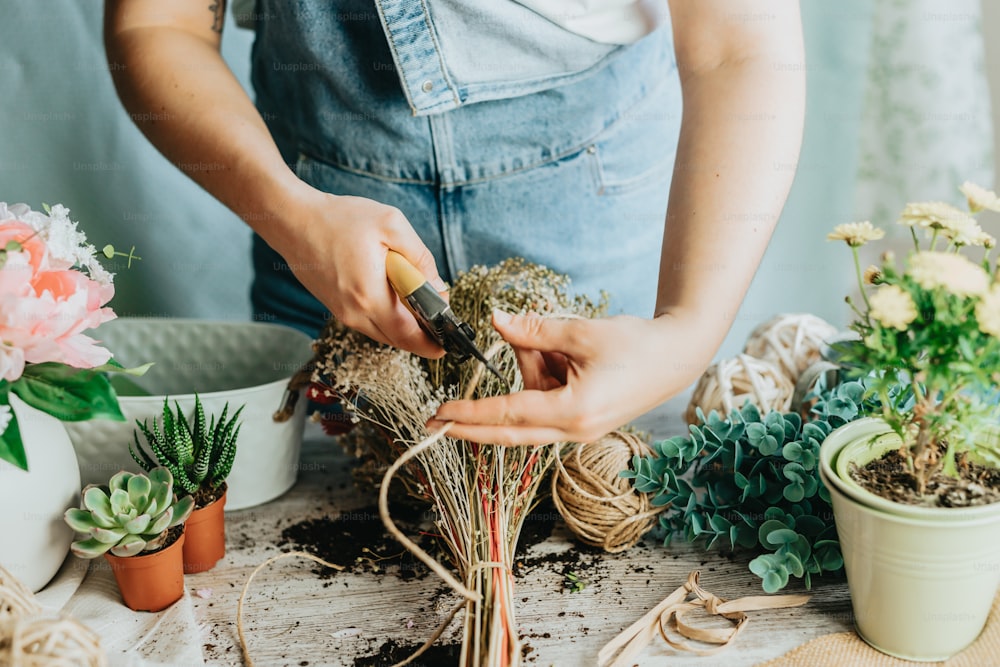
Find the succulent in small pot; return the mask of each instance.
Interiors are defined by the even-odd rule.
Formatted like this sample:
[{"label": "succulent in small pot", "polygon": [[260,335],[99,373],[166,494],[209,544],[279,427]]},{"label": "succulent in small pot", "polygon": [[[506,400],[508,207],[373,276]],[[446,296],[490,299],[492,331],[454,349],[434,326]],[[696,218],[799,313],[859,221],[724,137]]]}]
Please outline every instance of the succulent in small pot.
[{"label": "succulent in small pot", "polygon": [[[228,402],[220,414],[207,419],[200,399],[196,394],[193,422],[189,422],[178,402],[171,410],[168,398],[164,400],[162,423],[153,418],[152,425],[137,422],[138,430],[133,434],[134,442],[130,447],[132,458],[147,471],[161,465],[171,471],[179,489],[194,501],[195,508],[187,523],[184,553],[184,571],[189,574],[211,569],[225,554],[224,510],[227,487],[225,481],[235,460],[243,405],[230,416]],[[138,436],[141,431],[149,451],[143,447]]]},{"label": "succulent in small pot", "polygon": [[149,471],[148,475],[120,471],[111,478],[107,486],[89,485],[83,492],[83,508],[70,508],[64,515],[66,523],[84,537],[71,545],[71,551],[79,557],[88,559],[104,555],[114,573],[126,605],[137,611],[160,611],[183,596],[183,571],[181,553],[184,538],[183,525],[193,509],[194,501],[189,495],[179,499],[174,493],[173,478],[168,468],[158,467]]}]

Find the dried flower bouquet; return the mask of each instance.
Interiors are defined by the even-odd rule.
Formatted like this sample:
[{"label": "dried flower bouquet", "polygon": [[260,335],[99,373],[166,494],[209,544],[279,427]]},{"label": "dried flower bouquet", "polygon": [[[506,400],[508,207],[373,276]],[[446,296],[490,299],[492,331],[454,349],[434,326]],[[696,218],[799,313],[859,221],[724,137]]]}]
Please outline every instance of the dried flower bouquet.
[{"label": "dried flower bouquet", "polygon": [[[331,320],[318,341],[310,395],[316,401],[340,401],[356,421],[366,421],[378,427],[388,438],[367,440],[373,454],[388,464],[402,465],[403,480],[409,493],[433,505],[439,536],[461,583],[451,579],[454,587],[465,596],[464,637],[461,663],[464,667],[511,666],[520,663],[520,645],[514,616],[512,563],[523,521],[535,504],[541,481],[557,452],[557,445],[510,447],[477,444],[427,432],[424,425],[442,402],[460,396],[492,396],[507,390],[499,379],[483,372],[476,362],[459,364],[448,358],[431,361],[377,343]],[[453,310],[478,332],[477,342],[515,391],[523,387],[514,352],[491,327],[491,313],[496,308],[515,313],[535,312],[544,316],[593,317],[603,313],[604,301],[596,305],[586,298],[570,296],[568,278],[520,259],[511,259],[491,268],[477,267],[459,277],[449,294]]]}]

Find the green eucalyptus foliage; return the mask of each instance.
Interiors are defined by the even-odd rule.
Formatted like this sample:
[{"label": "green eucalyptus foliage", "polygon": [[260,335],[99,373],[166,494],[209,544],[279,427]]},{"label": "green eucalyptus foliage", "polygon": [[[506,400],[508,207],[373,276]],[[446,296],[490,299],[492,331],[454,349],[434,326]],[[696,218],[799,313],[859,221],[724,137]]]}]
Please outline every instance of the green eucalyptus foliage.
[{"label": "green eucalyptus foliage", "polygon": [[169,470],[163,467],[155,467],[146,475],[122,471],[114,475],[106,486],[89,485],[83,492],[83,508],[73,508],[66,511],[63,518],[72,529],[87,537],[72,543],[71,549],[78,557],[90,559],[109,552],[115,556],[127,557],[162,547],[169,529],[184,522],[193,510],[194,500],[190,495],[178,500],[173,490],[173,478]]},{"label": "green eucalyptus foliage", "polygon": [[812,575],[839,571],[843,566],[828,490],[820,481],[818,465],[820,445],[833,429],[874,412],[878,405],[867,395],[864,381],[848,381],[827,389],[819,388],[808,399],[815,401],[805,421],[799,413],[761,412],[749,403],[724,418],[714,411],[707,415],[698,409],[699,424],[690,426],[688,436],[676,436],[653,444],[654,456],[634,457],[631,470],[620,473],[622,477],[631,478],[637,491],[654,494],[653,505],[670,505],[659,521],[666,534],[665,545],[678,534],[689,542],[706,541],[706,548],[747,549],[760,553],[750,564],[750,570],[761,578],[763,590],[772,594],[787,585],[790,577],[802,578],[809,588]]},{"label": "green eucalyptus foliage", "polygon": [[147,471],[157,466],[162,466],[170,470],[176,481],[177,486],[187,494],[195,494],[201,489],[214,490],[221,486],[230,472],[236,455],[237,441],[241,425],[237,420],[245,405],[240,407],[227,421],[229,405],[225,405],[217,420],[213,414],[210,423],[206,418],[200,398],[196,395],[194,421],[189,423],[179,405],[175,401],[175,411],[171,411],[168,398],[164,400],[162,425],[154,418],[151,428],[146,422],[136,422],[147,442],[152,454],[147,453],[140,443],[138,432],[134,433],[134,444],[130,446],[130,452],[134,460]]}]

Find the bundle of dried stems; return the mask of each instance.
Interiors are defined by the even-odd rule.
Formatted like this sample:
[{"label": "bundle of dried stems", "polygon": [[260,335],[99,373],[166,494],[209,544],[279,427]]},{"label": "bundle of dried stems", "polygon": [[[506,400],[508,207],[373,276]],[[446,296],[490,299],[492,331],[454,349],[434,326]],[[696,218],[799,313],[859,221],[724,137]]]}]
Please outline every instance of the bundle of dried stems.
[{"label": "bundle of dried stems", "polygon": [[[317,342],[311,394],[341,401],[357,420],[375,424],[388,438],[367,440],[373,454],[399,468],[409,493],[432,504],[438,533],[462,584],[438,569],[466,599],[461,664],[465,667],[504,667],[520,663],[520,646],[514,617],[512,563],[522,524],[536,502],[542,479],[558,451],[558,443],[540,446],[512,447],[476,444],[448,437],[446,433],[428,434],[424,425],[443,401],[460,396],[491,396],[507,391],[500,381],[475,362],[459,364],[449,358],[431,361],[377,343],[332,321]],[[495,307],[514,313],[536,312],[544,316],[593,317],[602,314],[605,305],[569,293],[569,279],[545,268],[514,258],[491,268],[477,267],[459,277],[449,294],[453,310],[477,331],[477,342],[515,391],[523,385],[514,352],[491,327],[491,313]],[[383,481],[383,503],[387,480]]]}]

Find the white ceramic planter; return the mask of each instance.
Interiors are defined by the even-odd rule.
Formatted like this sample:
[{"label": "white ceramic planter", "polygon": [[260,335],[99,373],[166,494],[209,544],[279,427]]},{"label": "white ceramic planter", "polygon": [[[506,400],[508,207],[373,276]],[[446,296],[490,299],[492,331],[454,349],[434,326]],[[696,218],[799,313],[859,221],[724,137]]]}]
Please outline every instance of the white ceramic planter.
[{"label": "white ceramic planter", "polygon": [[820,476],[830,492],[858,633],[868,643],[887,654],[914,661],[942,661],[956,654],[973,642],[983,629],[1000,582],[1000,504],[965,509],[916,507],[892,503],[840,478],[836,472],[843,448],[859,441],[876,441],[871,458],[900,442],[881,419],[869,418],[850,423],[832,432],[821,447]]},{"label": "white ceramic planter", "polygon": [[29,468],[27,472],[0,460],[0,563],[33,592],[41,590],[55,575],[68,553],[74,534],[62,517],[66,510],[79,504],[81,484],[76,454],[62,422],[25,404],[16,395],[11,395],[10,402],[17,419],[25,449]]},{"label": "white ceramic planter", "polygon": [[275,422],[272,417],[280,406],[289,379],[312,355],[310,337],[292,328],[268,323],[190,320],[163,318],[123,318],[103,324],[96,334],[124,366],[135,366],[151,361],[156,363],[144,377],[130,378],[146,395],[119,395],[119,403],[127,421],[96,420],[65,424],[78,454],[83,483],[104,483],[118,470],[140,471],[128,452],[137,421],[161,419],[165,395],[179,404],[189,419],[193,413],[196,392],[207,414],[218,414],[228,401],[231,412],[245,403],[236,459],[228,480],[227,512],[264,503],[284,494],[296,482],[307,401],[299,399],[294,416],[286,422]]}]

